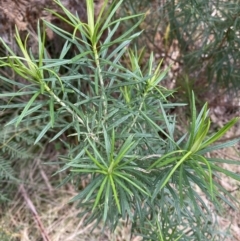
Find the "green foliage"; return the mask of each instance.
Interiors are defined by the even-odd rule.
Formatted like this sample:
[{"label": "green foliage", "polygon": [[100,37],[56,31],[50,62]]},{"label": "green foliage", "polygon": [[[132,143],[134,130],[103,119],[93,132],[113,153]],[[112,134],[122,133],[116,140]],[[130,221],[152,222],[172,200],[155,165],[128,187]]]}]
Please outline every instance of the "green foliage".
[{"label": "green foliage", "polygon": [[8,234],[3,230],[2,231],[0,227],[0,237],[2,241],[9,241],[14,240],[10,237],[12,236]]},{"label": "green foliage", "polygon": [[11,199],[13,194],[15,196],[16,189],[21,181],[20,176],[19,170],[25,166],[28,161],[34,159],[33,153],[41,150],[42,143],[38,143],[37,145],[33,146],[34,141],[41,131],[41,128],[44,124],[44,120],[41,121],[41,125],[38,126],[39,122],[34,122],[30,120],[21,123],[18,128],[11,126],[6,126],[2,121],[10,120],[8,115],[11,111],[15,112],[17,108],[21,109],[24,106],[20,103],[18,104],[8,104],[4,112],[8,113],[7,116],[3,115],[0,125],[3,127],[0,133],[0,185],[1,189],[0,194],[0,201],[4,202]]},{"label": "green foliage", "polygon": [[[205,72],[210,80],[216,79],[219,83],[224,83],[229,87],[234,86],[239,88],[239,80],[237,76],[239,76],[239,33],[238,31],[239,27],[238,15],[240,10],[239,5],[236,1],[218,1],[220,0],[208,1],[181,1],[178,6],[181,10],[177,12],[173,10],[177,8],[172,4],[172,9],[169,13],[170,24],[173,32],[178,39],[184,54],[184,60],[189,69],[189,72],[193,70],[198,70],[206,64]],[[192,51],[190,50],[194,45],[196,49]],[[187,38],[183,38],[186,32]]]},{"label": "green foliage", "polygon": [[[132,233],[139,233],[147,240],[221,240],[222,236],[215,227],[215,223],[211,208],[206,205],[197,188],[212,202],[216,210],[220,210],[219,200],[232,204],[222,193],[231,197],[224,188],[220,186],[215,178],[221,173],[240,181],[240,175],[223,169],[217,164],[221,163],[238,164],[232,161],[209,158],[203,154],[233,145],[239,140],[235,140],[221,144],[214,144],[238,121],[236,117],[215,133],[211,134],[207,105],[197,114],[194,95],[192,92],[191,119],[188,132],[180,137],[176,130],[177,121],[175,116],[170,114],[171,108],[180,108],[184,104],[172,103],[168,100],[174,93],[160,85],[168,72],[161,70],[161,63],[156,65],[153,53],[143,67],[139,64],[142,55],[128,46],[141,32],[134,33],[142,20],[142,15],[127,16],[116,20],[111,19],[123,1],[119,1],[109,7],[106,13],[94,22],[93,1],[87,1],[88,23],[84,23],[62,6],[61,1],[56,1],[66,14],[65,18],[53,12],[51,12],[73,27],[73,33],[68,33],[45,21],[45,26],[50,28],[66,41],[57,59],[51,59],[45,48],[45,31],[38,26],[38,37],[39,49],[38,56],[33,56],[21,39],[16,28],[16,40],[22,53],[22,57],[16,55],[6,43],[1,39],[9,55],[0,59],[0,67],[9,67],[26,81],[22,83],[2,76],[3,83],[14,85],[18,88],[0,94],[0,98],[7,99],[1,106],[5,109],[15,110],[19,113],[7,121],[5,128],[14,127],[29,126],[29,122],[38,123],[36,134],[28,133],[29,137],[34,136],[34,144],[41,144],[46,138],[51,142],[61,141],[68,151],[67,155],[60,157],[61,171],[68,169],[70,173],[60,185],[71,182],[78,188],[81,180],[88,179],[88,184],[70,201],[78,202],[80,207],[85,209],[82,215],[88,214],[88,222],[97,221],[96,226],[100,221],[114,230],[120,219],[129,220],[133,223]],[[135,25],[119,36],[115,35],[121,23],[135,19]],[[75,55],[70,58],[65,56],[74,47]],[[20,97],[22,101],[11,104],[14,99]],[[65,73],[60,75],[60,68],[65,68]],[[101,38],[107,30],[108,34],[106,38]],[[62,140],[62,136],[68,136],[67,140]],[[22,98],[26,95],[30,98]]]},{"label": "green foliage", "polygon": [[[239,59],[240,55],[239,46],[240,41],[239,28],[240,24],[239,19],[240,7],[238,1],[232,0],[225,1],[223,0],[181,0],[177,1],[171,0],[162,1],[134,0],[125,0],[121,13],[123,15],[131,13],[136,13],[140,11],[148,11],[144,26],[146,26],[144,33],[146,40],[153,45],[159,53],[171,58],[171,54],[167,52],[175,39],[178,43],[176,51],[180,51],[181,55],[176,61],[182,66],[180,70],[184,75],[186,74],[202,85],[207,82],[213,83],[217,82],[219,86],[226,86],[232,90],[239,89]],[[162,38],[162,44],[155,41],[155,38],[158,33]],[[132,23],[128,22],[128,28]],[[139,44],[143,42],[141,38]]]}]

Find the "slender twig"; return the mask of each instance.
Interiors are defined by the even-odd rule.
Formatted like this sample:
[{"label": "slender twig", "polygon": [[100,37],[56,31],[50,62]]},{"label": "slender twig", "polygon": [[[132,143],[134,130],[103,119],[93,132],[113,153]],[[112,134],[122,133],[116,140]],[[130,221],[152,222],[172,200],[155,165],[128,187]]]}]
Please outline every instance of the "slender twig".
[{"label": "slender twig", "polygon": [[41,233],[42,237],[44,241],[50,241],[50,239],[42,223],[38,214],[34,205],[28,195],[26,191],[26,190],[22,184],[21,184],[19,188],[19,190],[23,197],[27,205],[31,211],[36,222]]},{"label": "slender twig", "polygon": [[101,88],[101,98],[103,101],[104,116],[106,119],[107,113],[107,102],[106,95],[104,89],[104,82],[102,74],[102,72],[99,59],[100,58],[98,53],[96,44],[93,44],[93,49],[95,61],[98,71],[99,76],[99,80]]}]

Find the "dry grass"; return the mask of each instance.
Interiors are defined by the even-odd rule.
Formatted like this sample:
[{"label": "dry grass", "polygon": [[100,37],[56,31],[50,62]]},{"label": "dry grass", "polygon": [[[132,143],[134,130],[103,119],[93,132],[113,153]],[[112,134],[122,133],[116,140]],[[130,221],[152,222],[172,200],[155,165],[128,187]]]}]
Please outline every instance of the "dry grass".
[{"label": "dry grass", "polygon": [[103,225],[101,223],[92,231],[94,223],[85,226],[84,222],[87,217],[79,218],[78,215],[82,210],[76,207],[77,203],[68,203],[71,198],[77,194],[77,193],[70,184],[60,188],[54,188],[53,183],[60,182],[61,176],[50,177],[57,169],[56,167],[50,167],[43,164],[44,160],[40,158],[35,159],[22,171],[21,175],[26,182],[20,186],[14,198],[5,209],[0,211],[0,236],[8,238],[5,240],[18,241],[76,241],[131,241],[129,240],[139,241],[142,239],[138,237],[130,238],[130,226],[127,226],[122,222],[116,230],[114,234],[112,234],[107,230],[102,230]]}]

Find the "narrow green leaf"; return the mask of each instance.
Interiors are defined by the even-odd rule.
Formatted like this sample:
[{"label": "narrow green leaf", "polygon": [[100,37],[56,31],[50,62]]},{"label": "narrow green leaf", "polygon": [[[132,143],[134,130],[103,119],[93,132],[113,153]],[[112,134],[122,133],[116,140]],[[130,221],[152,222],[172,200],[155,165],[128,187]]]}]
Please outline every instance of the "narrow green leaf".
[{"label": "narrow green leaf", "polygon": [[[46,32],[44,26],[45,26],[43,23],[43,29],[42,34],[41,32],[40,25],[40,21],[38,21],[37,26],[37,31],[38,35],[37,33],[38,39],[38,48],[39,58],[39,62],[38,66],[41,67],[43,65],[44,49],[45,40]],[[41,34],[43,35],[43,38],[41,38]]]},{"label": "narrow green leaf", "polygon": [[126,115],[121,118],[113,123],[108,129],[112,129],[116,127],[120,126],[120,124],[121,124],[127,120],[128,118],[132,116],[132,114],[127,114],[129,115]]},{"label": "narrow green leaf", "polygon": [[[31,114],[31,113],[35,113],[38,109],[40,109],[45,105],[41,104],[39,104],[34,107],[28,110],[27,109],[26,116],[27,116]],[[14,118],[8,122],[5,126],[8,126],[15,123],[18,119],[19,118],[18,116]],[[34,120],[39,119],[41,119],[41,116],[38,116],[34,118]],[[32,118],[28,117],[26,121],[30,120]]]},{"label": "narrow green leaf", "polygon": [[134,142],[132,142],[133,137],[134,136],[130,135],[122,146],[116,157],[115,156],[114,166],[118,166],[116,165],[123,159],[124,155],[126,155],[130,149],[134,144]]},{"label": "narrow green leaf", "polygon": [[190,136],[188,144],[187,150],[190,150],[193,144],[194,138],[195,138],[195,134],[196,118],[196,112],[195,99],[194,92],[192,92],[191,110],[191,123],[192,121],[190,131]]},{"label": "narrow green leaf", "polygon": [[112,189],[113,191],[114,198],[118,209],[118,211],[121,215],[121,209],[119,200],[118,195],[114,181],[112,175],[109,175],[110,180]]},{"label": "narrow green leaf", "polygon": [[120,188],[119,190],[119,194],[120,204],[122,212],[122,219],[125,220],[126,218],[130,218],[128,219],[132,220],[133,213],[131,212],[133,212],[130,206],[131,202],[130,203],[131,198],[128,198],[125,191],[124,190]]},{"label": "narrow green leaf", "polygon": [[240,141],[240,137],[239,139],[235,139],[230,141],[224,142],[223,143],[212,146],[205,147],[205,148],[201,150],[196,154],[202,155],[208,152],[210,152],[220,149],[231,147],[238,143]]},{"label": "narrow green leaf", "polygon": [[103,171],[98,169],[97,170],[95,165],[95,168],[89,169],[91,168],[87,169],[74,169],[70,171],[72,172],[79,173],[83,173],[96,174],[100,174],[107,175],[108,173],[107,171]]},{"label": "narrow green leaf", "polygon": [[127,194],[131,197],[133,197],[133,192],[123,183],[125,182],[122,182],[120,178],[116,177],[114,179],[117,184],[122,187]]},{"label": "narrow green leaf", "polygon": [[179,190],[180,202],[180,206],[183,206],[183,186],[184,182],[183,175],[185,175],[185,174],[184,170],[185,171],[183,167],[183,165],[180,166],[179,175]]},{"label": "narrow green leaf", "polygon": [[23,110],[21,114],[18,118],[16,122],[15,126],[18,126],[19,124],[26,115],[27,110],[28,110],[37,97],[40,95],[40,91],[39,91],[35,93],[31,98]]},{"label": "narrow green leaf", "polygon": [[[178,160],[178,157],[174,154],[180,154],[186,151],[184,150],[176,150],[178,151],[173,151],[164,155],[155,161],[148,169],[150,170],[155,167],[161,168],[159,167],[167,166],[169,164]],[[174,156],[170,158],[169,158],[170,156]]]},{"label": "narrow green leaf", "polygon": [[110,158],[111,154],[111,145],[108,134],[106,130],[105,126],[102,126],[104,137],[105,144],[105,148],[107,156],[109,163],[111,163],[111,156]]},{"label": "narrow green leaf", "polygon": [[239,121],[239,117],[236,117],[231,120],[215,134],[203,143],[202,148],[206,147],[210,145],[214,142],[221,138],[229,129]]},{"label": "narrow green leaf", "polygon": [[161,190],[169,181],[169,180],[180,165],[188,158],[192,155],[192,152],[190,151],[186,153],[177,163],[173,168],[163,183],[161,187]]},{"label": "narrow green leaf", "polygon": [[154,188],[151,198],[151,200],[152,202],[161,191],[161,187],[163,186],[164,179],[165,180],[169,174],[171,170],[169,167],[167,170],[167,168],[163,171],[165,172],[160,174],[163,174],[158,176],[158,180],[155,184],[154,182]]},{"label": "narrow green leaf", "polygon": [[150,194],[142,188],[135,183],[137,181],[133,179],[131,180],[130,178],[126,177],[126,174],[121,174],[123,173],[117,172],[115,170],[114,174],[120,178],[121,178],[130,183],[131,185],[135,187],[140,191],[148,196],[150,196]]},{"label": "narrow green leaf", "polygon": [[52,126],[51,120],[42,130],[38,136],[34,143],[34,145],[39,142],[46,133]]},{"label": "narrow green leaf", "polygon": [[[200,160],[201,162],[205,163],[208,169],[209,175],[208,174],[209,187],[211,188],[209,188],[212,198],[213,200],[214,198],[214,192],[213,188],[214,190],[213,183],[212,174],[212,170],[210,165],[206,158],[205,158],[202,156],[197,156]],[[202,172],[204,172],[203,170]]]},{"label": "narrow green leaf", "polygon": [[80,200],[85,199],[84,201],[87,201],[92,198],[93,194],[97,188],[101,185],[102,182],[104,177],[102,175],[98,175],[100,176],[95,177],[87,186],[85,189],[81,190],[81,192],[71,199],[69,202],[72,202]]},{"label": "narrow green leaf", "polygon": [[105,187],[106,182],[108,181],[108,177],[106,175],[102,182],[98,191],[94,204],[92,210],[94,211],[95,209],[99,204],[101,197],[103,193],[103,191]]},{"label": "narrow green leaf", "polygon": [[142,111],[140,111],[144,118],[146,120],[155,128],[165,135],[167,138],[168,136],[169,141],[173,142],[174,143],[175,143],[173,139],[158,125],[153,121]]},{"label": "narrow green leaf", "polygon": [[54,111],[55,113],[54,108],[54,98],[52,97],[50,97],[49,104],[49,111],[51,123],[51,127],[53,128],[55,121],[55,115]]},{"label": "narrow green leaf", "polygon": [[121,0],[117,2],[115,7],[110,11],[110,10],[109,8],[109,12],[107,16],[108,16],[106,20],[105,20],[101,30],[103,32],[105,32],[103,31],[109,27],[109,23],[117,10],[118,10],[120,5],[122,4],[123,0]]},{"label": "narrow green leaf", "polygon": [[[103,158],[97,149],[95,145],[96,144],[92,142],[88,136],[87,139],[89,143],[93,149],[95,154],[104,165],[107,170],[108,168],[108,166],[104,159],[104,156]],[[94,158],[95,160],[95,162],[96,160],[100,165],[99,160],[98,162],[97,159]],[[88,153],[90,154],[89,151]],[[101,166],[103,167],[102,164]]]},{"label": "narrow green leaf", "polygon": [[11,97],[20,96],[24,96],[36,93],[36,91],[26,91],[22,92],[19,91],[15,92],[10,92],[4,93],[0,93],[0,97]]},{"label": "narrow green leaf", "polygon": [[115,132],[113,127],[112,131],[111,146],[110,161],[110,162],[114,161],[114,156],[115,142]]},{"label": "narrow green leaf", "polygon": [[165,123],[167,127],[168,132],[172,139],[173,139],[174,129],[174,124],[172,124],[169,122],[169,118],[167,116],[163,106],[160,100],[159,102],[161,110]]},{"label": "narrow green leaf", "polygon": [[220,167],[220,166],[215,165],[211,163],[209,163],[213,171],[214,170],[224,174],[229,177],[238,181],[240,181],[240,174],[235,173],[233,172]]},{"label": "narrow green leaf", "polygon": [[202,142],[206,135],[206,132],[204,131],[200,131],[199,129],[199,133],[201,133],[201,135],[198,135],[198,137],[194,139],[193,143],[192,143],[193,145],[191,146],[189,151],[192,151],[190,152],[195,153],[202,148],[201,143],[202,145]]},{"label": "narrow green leaf", "polygon": [[57,133],[49,142],[51,142],[55,140],[59,137],[68,129],[72,126],[73,126],[73,124],[75,123],[71,122],[68,124]]},{"label": "narrow green leaf", "polygon": [[107,216],[109,209],[109,199],[111,198],[110,195],[111,195],[110,188],[110,183],[111,185],[109,178],[106,177],[108,181],[107,183],[105,194],[104,210],[103,217],[103,222],[105,223],[107,220]]},{"label": "narrow green leaf", "polygon": [[90,0],[86,1],[87,6],[87,10],[88,26],[90,31],[90,35],[91,39],[92,39],[94,32],[95,25],[94,22],[94,9],[93,0]]},{"label": "narrow green leaf", "polygon": [[[79,19],[74,15],[66,8],[63,5],[60,0],[54,0],[54,1],[64,12],[68,18],[64,18],[61,14],[59,14],[55,11],[48,9],[47,10],[52,13],[56,16],[63,20],[63,22],[65,22],[69,24],[70,26],[74,26],[75,23],[76,25],[79,21]],[[88,1],[90,0],[86,0]]]},{"label": "narrow green leaf", "polygon": [[98,167],[102,170],[103,170],[107,169],[102,165],[101,165],[99,161],[93,157],[87,149],[85,150],[87,154],[90,158],[96,165]]}]

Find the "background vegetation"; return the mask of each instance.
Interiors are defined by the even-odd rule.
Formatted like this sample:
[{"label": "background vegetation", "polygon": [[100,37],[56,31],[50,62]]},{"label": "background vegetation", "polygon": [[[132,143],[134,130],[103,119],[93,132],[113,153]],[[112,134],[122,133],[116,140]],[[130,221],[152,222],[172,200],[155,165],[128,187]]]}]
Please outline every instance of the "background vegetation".
[{"label": "background vegetation", "polygon": [[[75,193],[68,211],[76,204],[84,227],[104,227],[112,232],[122,226],[124,220],[128,225],[128,241],[141,237],[146,240],[222,240],[227,235],[219,228],[217,216],[223,211],[222,206],[224,202],[234,208],[236,200],[220,182],[223,174],[236,180],[240,178],[237,173],[223,168],[223,164],[238,165],[238,161],[224,159],[209,155],[209,153],[235,144],[240,140],[234,137],[219,143],[215,143],[237,122],[237,118],[231,118],[227,124],[220,127],[211,126],[210,115],[207,104],[201,104],[202,91],[199,85],[212,91],[213,85],[209,84],[209,80],[218,86],[216,93],[223,93],[227,87],[237,87],[237,51],[238,33],[232,28],[237,28],[238,20],[234,3],[219,2],[215,6],[212,2],[181,1],[176,3],[172,1],[138,1],[134,2],[125,0],[114,3],[106,12],[101,12],[94,25],[93,1],[88,1],[88,24],[84,24],[58,2],[65,13],[65,17],[57,16],[73,28],[71,33],[46,21],[37,27],[36,38],[39,45],[33,52],[16,29],[17,50],[11,47],[2,38],[1,79],[1,150],[0,160],[1,194],[1,201],[6,210],[11,209],[11,200],[18,191],[31,210],[32,216],[37,222],[37,229],[44,240],[56,240],[66,234],[57,234],[45,229],[46,222],[50,222],[52,216],[41,220],[30,198],[28,193],[41,191],[39,207],[46,205],[56,190],[56,185],[60,185]],[[22,236],[24,228],[13,226],[16,230],[6,228],[4,224],[1,233],[9,239],[36,240],[34,232],[36,228],[30,229],[31,225],[26,226],[28,235]],[[61,51],[56,53],[46,35],[45,27],[49,28],[64,40]],[[83,235],[72,231],[67,237],[71,240],[83,240]],[[184,107],[187,115],[180,114]],[[104,239],[113,240],[112,234]],[[100,239],[102,233],[93,234]],[[195,104],[196,99],[200,104],[198,109]],[[186,107],[182,99],[190,104]],[[231,116],[237,117],[236,110]],[[54,201],[55,206],[62,202]],[[226,23],[224,29],[220,22]],[[230,19],[222,19],[224,15]],[[3,212],[2,219],[6,223]],[[143,42],[146,48],[142,50]]]}]

